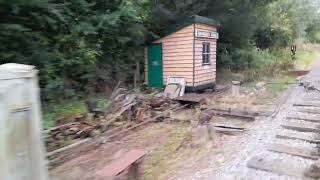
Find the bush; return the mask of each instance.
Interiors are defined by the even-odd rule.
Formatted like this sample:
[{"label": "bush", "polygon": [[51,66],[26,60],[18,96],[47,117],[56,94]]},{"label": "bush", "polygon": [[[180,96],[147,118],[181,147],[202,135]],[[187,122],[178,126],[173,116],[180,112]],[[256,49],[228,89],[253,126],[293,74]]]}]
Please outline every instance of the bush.
[{"label": "bush", "polygon": [[256,46],[261,49],[267,49],[273,47],[279,47],[281,48],[289,46],[292,42],[292,34],[291,36],[290,32],[287,32],[279,28],[267,28],[269,29],[258,30],[255,35]]},{"label": "bush", "polygon": [[218,61],[223,64],[222,68],[229,69],[234,72],[240,72],[245,75],[246,79],[242,81],[253,81],[261,76],[265,76],[269,77],[289,69],[293,67],[294,63],[291,59],[290,50],[265,50],[249,49],[245,50],[241,49],[237,49],[230,53],[225,53],[220,56],[219,57]]},{"label": "bush", "polygon": [[230,69],[234,71],[241,71],[249,69],[261,69],[267,65],[270,64],[275,61],[275,57],[270,53],[267,51],[259,51],[255,49],[243,50],[245,49],[235,49],[234,51],[229,54],[225,53],[218,57],[221,64],[223,64],[223,67]]}]

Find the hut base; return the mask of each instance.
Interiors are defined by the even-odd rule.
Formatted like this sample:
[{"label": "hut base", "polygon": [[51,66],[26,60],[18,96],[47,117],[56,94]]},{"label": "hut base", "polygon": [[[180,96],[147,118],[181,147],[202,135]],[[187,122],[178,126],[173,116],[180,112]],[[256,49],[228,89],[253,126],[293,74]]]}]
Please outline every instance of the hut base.
[{"label": "hut base", "polygon": [[186,92],[199,92],[203,91],[207,89],[215,89],[216,85],[216,83],[206,83],[208,84],[204,84],[196,86],[192,87],[194,86],[186,86]]}]

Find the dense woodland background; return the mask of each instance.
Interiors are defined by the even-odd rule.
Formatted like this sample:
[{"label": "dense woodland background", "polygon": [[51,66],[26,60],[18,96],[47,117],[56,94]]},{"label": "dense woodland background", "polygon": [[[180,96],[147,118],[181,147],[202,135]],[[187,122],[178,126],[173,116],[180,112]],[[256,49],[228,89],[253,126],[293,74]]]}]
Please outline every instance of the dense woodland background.
[{"label": "dense woodland background", "polygon": [[57,101],[63,99],[84,98],[113,87],[119,80],[126,82],[129,87],[132,83],[137,63],[143,65],[143,45],[147,40],[160,37],[163,29],[192,15],[196,14],[212,18],[220,22],[222,26],[219,30],[220,38],[218,48],[218,69],[228,69],[232,71],[242,71],[251,70],[253,74],[263,71],[268,74],[290,68],[292,63],[288,49],[292,44],[309,42],[320,43],[320,35],[319,0],[178,0],[0,0],[0,64],[9,62],[13,62],[36,65],[40,71],[40,83],[42,91],[42,98],[44,102]]}]

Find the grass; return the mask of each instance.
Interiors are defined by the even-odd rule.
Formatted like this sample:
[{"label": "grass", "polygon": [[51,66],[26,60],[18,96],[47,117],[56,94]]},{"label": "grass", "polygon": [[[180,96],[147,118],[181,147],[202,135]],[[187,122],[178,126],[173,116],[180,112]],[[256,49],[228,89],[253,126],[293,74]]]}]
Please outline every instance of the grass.
[{"label": "grass", "polygon": [[157,178],[164,173],[164,171],[168,170],[167,168],[172,165],[173,161],[175,161],[177,157],[177,151],[176,151],[184,137],[187,129],[184,127],[178,128],[180,127],[176,127],[169,130],[168,131],[166,143],[164,145],[160,146],[152,152],[146,161],[146,166],[144,171],[144,175],[149,179],[153,179]]},{"label": "grass", "polygon": [[318,50],[319,49],[314,49],[309,48],[305,49],[301,49],[297,51],[296,57],[295,68],[298,69],[309,69],[312,63],[319,58],[320,58],[320,54]]},{"label": "grass", "polygon": [[285,90],[287,89],[288,85],[288,83],[291,83],[296,81],[296,77],[292,76],[282,75],[283,76],[278,76],[278,77],[274,79],[268,84],[266,86],[267,91],[271,93],[273,96],[277,96]]},{"label": "grass", "polygon": [[[86,112],[85,104],[83,100],[80,100],[76,101],[67,101],[49,105],[43,109],[43,127],[44,129],[48,129],[53,126],[55,125],[55,121],[60,118],[81,114]],[[109,101],[106,99],[100,99],[98,102],[98,108],[105,108],[109,105]]]},{"label": "grass", "polygon": [[[176,124],[171,126],[165,125],[161,125],[165,130],[165,132],[152,129],[148,129],[148,131],[159,136],[163,136],[161,141],[165,143],[156,142],[160,145],[149,153],[149,154],[144,161],[144,167],[143,165],[144,173],[144,179],[155,179],[162,180],[171,178],[178,173],[177,170],[184,169],[190,169],[194,170],[194,167],[199,167],[203,165],[203,158],[207,157],[208,153],[212,154],[212,147],[206,146],[208,144],[203,144],[203,146],[195,147],[183,146],[182,148],[178,149],[186,136],[188,132],[189,125],[185,124]],[[148,138],[148,132],[145,138]],[[190,141],[186,143],[191,143]]]}]

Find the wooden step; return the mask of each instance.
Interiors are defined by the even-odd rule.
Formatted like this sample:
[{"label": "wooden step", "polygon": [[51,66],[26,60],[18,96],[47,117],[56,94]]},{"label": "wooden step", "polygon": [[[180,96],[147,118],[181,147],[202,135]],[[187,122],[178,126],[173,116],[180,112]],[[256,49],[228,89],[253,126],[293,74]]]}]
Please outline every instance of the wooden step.
[{"label": "wooden step", "polygon": [[253,157],[247,162],[247,166],[250,168],[252,168],[260,170],[267,171],[281,175],[285,175],[292,176],[305,179],[305,172],[308,170],[305,168],[297,167],[293,167],[290,162],[282,162],[278,160],[272,160],[265,158],[257,157]]},{"label": "wooden step", "polygon": [[289,123],[283,124],[281,126],[286,129],[299,131],[302,132],[311,132],[320,133],[320,131],[319,126],[315,125],[304,125],[306,124],[287,122]]},{"label": "wooden step", "polygon": [[320,114],[320,109],[316,109],[304,108],[298,108],[297,111],[299,112],[313,114]]},{"label": "wooden step", "polygon": [[304,148],[294,147],[282,144],[277,144],[273,143],[275,144],[270,144],[267,148],[267,150],[280,153],[284,153],[289,154],[295,156],[297,156],[314,160],[318,160],[319,158],[320,157],[318,151],[317,153],[317,148]]},{"label": "wooden step", "polygon": [[294,103],[293,106],[308,107],[320,107],[320,103],[314,102],[301,102],[299,103]]},{"label": "wooden step", "polygon": [[283,139],[300,140],[305,141],[311,143],[320,144],[320,139],[318,139],[315,137],[310,136],[302,134],[292,133],[280,133],[282,134],[278,134],[277,133],[276,138]]},{"label": "wooden step", "polygon": [[299,120],[311,122],[318,123],[320,123],[320,117],[305,116],[299,115],[295,116],[291,115],[292,116],[287,116],[287,119],[294,120]]},{"label": "wooden step", "polygon": [[309,101],[314,102],[319,102],[320,104],[320,98],[318,97],[314,98],[316,97],[305,97],[301,100],[308,102],[311,102]]}]

